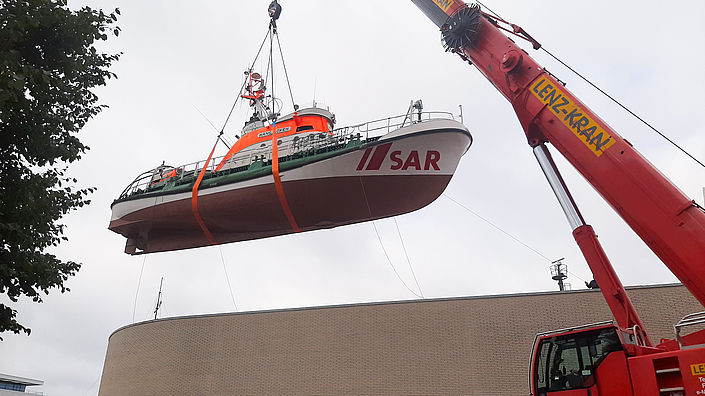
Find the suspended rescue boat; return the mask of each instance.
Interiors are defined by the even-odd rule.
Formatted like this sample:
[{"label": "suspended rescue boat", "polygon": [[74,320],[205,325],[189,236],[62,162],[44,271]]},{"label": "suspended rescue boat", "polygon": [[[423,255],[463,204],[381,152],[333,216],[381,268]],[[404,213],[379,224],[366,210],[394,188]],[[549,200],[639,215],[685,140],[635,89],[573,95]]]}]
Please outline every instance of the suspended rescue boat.
[{"label": "suspended rescue boat", "polygon": [[[327,110],[315,106],[301,109],[294,105],[294,113],[282,116],[273,111],[275,100],[265,94],[265,82],[261,75],[249,69],[246,91],[241,97],[249,100],[253,113],[242,130],[240,137],[225,156],[206,160],[176,167],[163,165],[139,175],[111,205],[112,213],[109,229],[126,237],[125,253],[138,254],[177,250],[221,244],[334,227],[409,213],[425,206],[437,199],[447,186],[462,156],[473,142],[469,131],[449,113],[423,113],[421,100],[411,104],[406,114],[342,128],[334,128],[335,116]],[[276,20],[281,10],[275,0],[270,7],[270,34],[276,35]]]}]

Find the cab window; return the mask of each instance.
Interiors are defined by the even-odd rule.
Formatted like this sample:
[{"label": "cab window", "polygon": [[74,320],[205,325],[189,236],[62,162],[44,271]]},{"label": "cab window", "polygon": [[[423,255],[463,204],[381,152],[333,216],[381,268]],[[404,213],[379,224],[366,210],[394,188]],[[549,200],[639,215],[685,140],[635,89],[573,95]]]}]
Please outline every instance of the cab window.
[{"label": "cab window", "polygon": [[610,352],[623,349],[615,328],[610,328],[548,338],[542,340],[539,346],[535,364],[534,380],[536,389],[539,396],[555,391],[561,391],[571,389],[587,388],[594,385],[594,371]]}]

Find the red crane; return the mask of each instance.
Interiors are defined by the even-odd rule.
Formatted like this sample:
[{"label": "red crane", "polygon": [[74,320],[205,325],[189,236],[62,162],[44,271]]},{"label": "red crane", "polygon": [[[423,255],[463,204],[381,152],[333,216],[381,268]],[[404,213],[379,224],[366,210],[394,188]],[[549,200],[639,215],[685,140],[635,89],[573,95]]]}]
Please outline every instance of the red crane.
[{"label": "red crane", "polygon": [[441,30],[445,47],[473,64],[512,104],[537,159],[561,205],[573,230],[573,234],[614,316],[615,321],[577,327],[538,335],[534,344],[530,377],[531,394],[540,396],[646,395],[677,396],[705,394],[705,330],[680,337],[680,329],[687,324],[705,323],[705,314],[689,316],[676,325],[677,339],[654,345],[590,225],[586,224],[557,169],[546,146],[549,142],[570,162],[701,303],[705,306],[705,212],[667,179],[620,136],[508,37],[505,33],[527,40],[537,50],[541,45],[520,27],[485,13],[476,5],[468,5],[459,0],[412,0]]}]

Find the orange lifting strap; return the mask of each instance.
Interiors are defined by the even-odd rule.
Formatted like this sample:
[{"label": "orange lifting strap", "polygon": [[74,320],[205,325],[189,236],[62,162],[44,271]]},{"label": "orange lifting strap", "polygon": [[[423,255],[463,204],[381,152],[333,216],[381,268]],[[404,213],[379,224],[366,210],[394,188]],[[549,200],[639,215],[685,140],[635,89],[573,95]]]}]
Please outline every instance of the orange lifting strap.
[{"label": "orange lifting strap", "polygon": [[[279,173],[278,152],[278,148],[276,134],[272,133],[272,172],[276,189],[281,205],[292,228],[297,233],[301,232],[286,199],[280,177]],[[219,139],[218,139],[215,144],[196,181],[192,190],[192,211],[199,225],[207,238],[212,245],[217,245],[217,244],[201,217],[198,211],[198,189],[213,155]]]},{"label": "orange lifting strap", "polygon": [[215,144],[196,181],[192,190],[192,211],[198,223],[209,241],[213,245],[217,245],[217,244],[213,237],[200,216],[198,210],[198,189],[207,169],[208,165],[211,160],[220,137],[218,137]]},{"label": "orange lifting strap", "polygon": [[280,177],[279,173],[278,150],[276,131],[275,124],[272,127],[272,169],[276,190],[282,207],[293,230],[297,233],[301,232],[286,199]]}]

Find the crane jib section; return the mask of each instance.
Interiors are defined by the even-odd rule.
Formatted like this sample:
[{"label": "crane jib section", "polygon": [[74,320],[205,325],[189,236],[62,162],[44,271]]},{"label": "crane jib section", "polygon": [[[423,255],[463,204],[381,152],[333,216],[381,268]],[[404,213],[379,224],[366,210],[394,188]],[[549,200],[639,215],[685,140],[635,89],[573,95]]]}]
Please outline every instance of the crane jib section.
[{"label": "crane jib section", "polygon": [[[512,105],[525,133],[529,144],[533,147],[548,142],[577,170],[701,303],[705,306],[705,213],[668,180],[625,140],[519,47],[504,32],[522,30],[513,24],[501,31],[500,21],[486,14],[469,10],[461,0],[453,0],[452,4],[438,0],[412,0],[441,30],[447,50],[456,53],[476,67]],[[606,294],[605,299],[615,298]]]},{"label": "crane jib section", "polygon": [[433,0],[434,3],[445,12],[447,12],[450,7],[454,4],[454,1],[452,0]]},{"label": "crane jib section", "polygon": [[598,157],[615,142],[611,135],[607,132],[584,110],[561,90],[553,85],[547,78],[541,78],[531,87],[530,92],[545,104],[557,115],[559,120],[573,132]]}]

